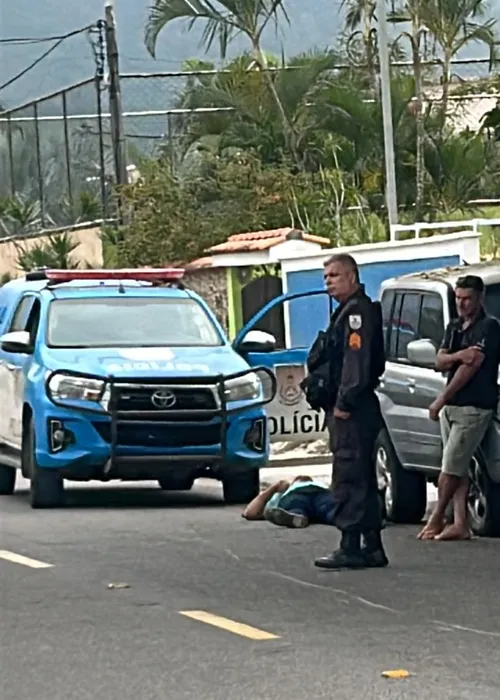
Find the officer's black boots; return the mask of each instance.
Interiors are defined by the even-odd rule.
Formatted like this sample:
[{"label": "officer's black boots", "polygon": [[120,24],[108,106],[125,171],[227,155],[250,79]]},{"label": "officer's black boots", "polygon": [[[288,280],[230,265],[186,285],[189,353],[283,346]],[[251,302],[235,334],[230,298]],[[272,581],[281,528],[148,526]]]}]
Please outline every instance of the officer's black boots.
[{"label": "officer's black boots", "polygon": [[315,567],[332,570],[371,568],[382,568],[388,565],[388,560],[386,556],[381,538],[380,532],[375,531],[371,531],[363,534],[363,546],[361,549],[361,538],[359,533],[347,532],[342,533],[340,548],[330,556],[318,558],[315,562]]},{"label": "officer's black boots", "polygon": [[361,548],[361,538],[359,533],[349,532],[344,532],[341,539],[340,548],[329,556],[316,559],[314,563],[316,567],[331,570],[354,569],[366,568],[366,563]]},{"label": "officer's black boots", "polygon": [[380,532],[374,531],[363,533],[363,541],[362,554],[365,561],[365,566],[369,568],[381,568],[387,566],[389,562],[385,553]]}]

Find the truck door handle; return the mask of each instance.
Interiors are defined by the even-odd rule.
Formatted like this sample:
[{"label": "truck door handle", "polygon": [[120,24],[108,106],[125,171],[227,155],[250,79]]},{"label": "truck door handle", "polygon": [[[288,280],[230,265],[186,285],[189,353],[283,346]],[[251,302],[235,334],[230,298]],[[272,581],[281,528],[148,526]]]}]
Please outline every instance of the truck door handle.
[{"label": "truck door handle", "polygon": [[413,393],[414,392],[416,387],[416,383],[414,379],[408,379],[410,380],[406,380],[405,385],[408,389],[410,393]]}]

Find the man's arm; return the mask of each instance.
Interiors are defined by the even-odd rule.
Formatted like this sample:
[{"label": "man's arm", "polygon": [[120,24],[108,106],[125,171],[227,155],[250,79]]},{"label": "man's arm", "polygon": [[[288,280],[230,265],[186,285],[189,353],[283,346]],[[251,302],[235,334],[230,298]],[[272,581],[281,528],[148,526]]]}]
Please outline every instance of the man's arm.
[{"label": "man's arm", "polygon": [[472,363],[467,365],[463,364],[459,367],[450,382],[441,394],[440,396],[444,405],[448,403],[456,394],[461,389],[468,383],[477,372],[484,360],[484,356],[481,352],[477,352],[476,357]]},{"label": "man's arm", "polygon": [[458,369],[454,376],[442,394],[446,402],[453,398],[458,391],[469,382],[477,372],[484,361],[485,357],[498,357],[500,344],[500,326],[495,319],[490,319],[485,328],[484,333],[473,347],[467,348],[461,352],[461,356],[463,364]]},{"label": "man's arm", "polygon": [[252,500],[245,508],[242,514],[242,517],[250,521],[263,520],[265,508],[267,504],[276,493],[282,492],[289,486],[287,482],[281,481],[268,487]]},{"label": "man's arm", "polygon": [[429,407],[429,414],[431,419],[437,421],[440,412],[444,407],[456,394],[456,393],[468,383],[476,373],[484,360],[484,354],[477,350],[473,361],[469,364],[462,364],[457,370],[450,382]]},{"label": "man's arm", "polygon": [[437,354],[435,370],[441,372],[446,372],[461,364],[473,366],[480,354],[480,349],[476,347],[467,348],[454,353],[450,352],[452,341],[453,323],[449,323],[446,329],[441,347]]},{"label": "man's arm", "polygon": [[436,370],[440,372],[446,372],[454,368],[456,365],[461,363],[460,355],[460,351],[456,353],[450,353],[446,350],[440,349],[438,352],[436,360]]},{"label": "man's arm", "polygon": [[436,370],[440,372],[447,372],[460,363],[460,353],[450,353],[452,338],[453,324],[449,323],[446,328],[443,340],[436,359]]},{"label": "man's arm", "polygon": [[490,324],[486,327],[484,336],[478,342],[474,347],[465,349],[463,353],[472,352],[466,364],[462,364],[458,369],[448,385],[433,403],[429,409],[431,418],[437,420],[440,411],[457,393],[461,389],[469,382],[479,369],[487,355],[498,356],[500,343],[500,326],[496,320],[492,320]]},{"label": "man's arm", "polygon": [[350,413],[356,406],[359,396],[369,385],[371,378],[371,360],[373,329],[373,320],[371,314],[371,308],[366,309],[364,305],[357,305],[350,310],[345,322],[345,346],[341,378],[335,410],[345,413]]}]

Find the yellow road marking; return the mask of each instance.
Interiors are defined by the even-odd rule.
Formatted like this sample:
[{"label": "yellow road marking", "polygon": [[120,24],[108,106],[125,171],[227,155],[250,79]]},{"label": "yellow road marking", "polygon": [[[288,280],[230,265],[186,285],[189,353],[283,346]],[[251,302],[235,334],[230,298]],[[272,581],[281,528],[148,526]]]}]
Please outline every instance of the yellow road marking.
[{"label": "yellow road marking", "polygon": [[52,568],[54,566],[48,563],[29,558],[19,554],[5,550],[0,550],[0,558],[8,561],[36,569]]},{"label": "yellow road marking", "polygon": [[195,611],[181,611],[180,614],[191,619],[214,626],[255,641],[263,641],[280,638],[278,636],[257,628],[203,611]]}]

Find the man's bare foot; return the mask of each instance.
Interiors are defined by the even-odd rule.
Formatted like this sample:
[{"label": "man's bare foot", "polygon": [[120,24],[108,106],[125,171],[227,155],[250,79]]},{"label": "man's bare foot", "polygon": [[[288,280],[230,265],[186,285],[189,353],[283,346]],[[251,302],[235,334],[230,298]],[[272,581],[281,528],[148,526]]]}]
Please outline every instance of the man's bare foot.
[{"label": "man's bare foot", "polygon": [[422,540],[433,540],[442,533],[445,528],[445,523],[444,519],[440,521],[435,519],[431,515],[431,517],[425,526],[420,532],[417,537],[417,539]]},{"label": "man's bare foot", "polygon": [[437,535],[434,539],[438,541],[462,541],[471,539],[471,533],[468,527],[455,524],[451,524],[444,528],[441,534]]}]

